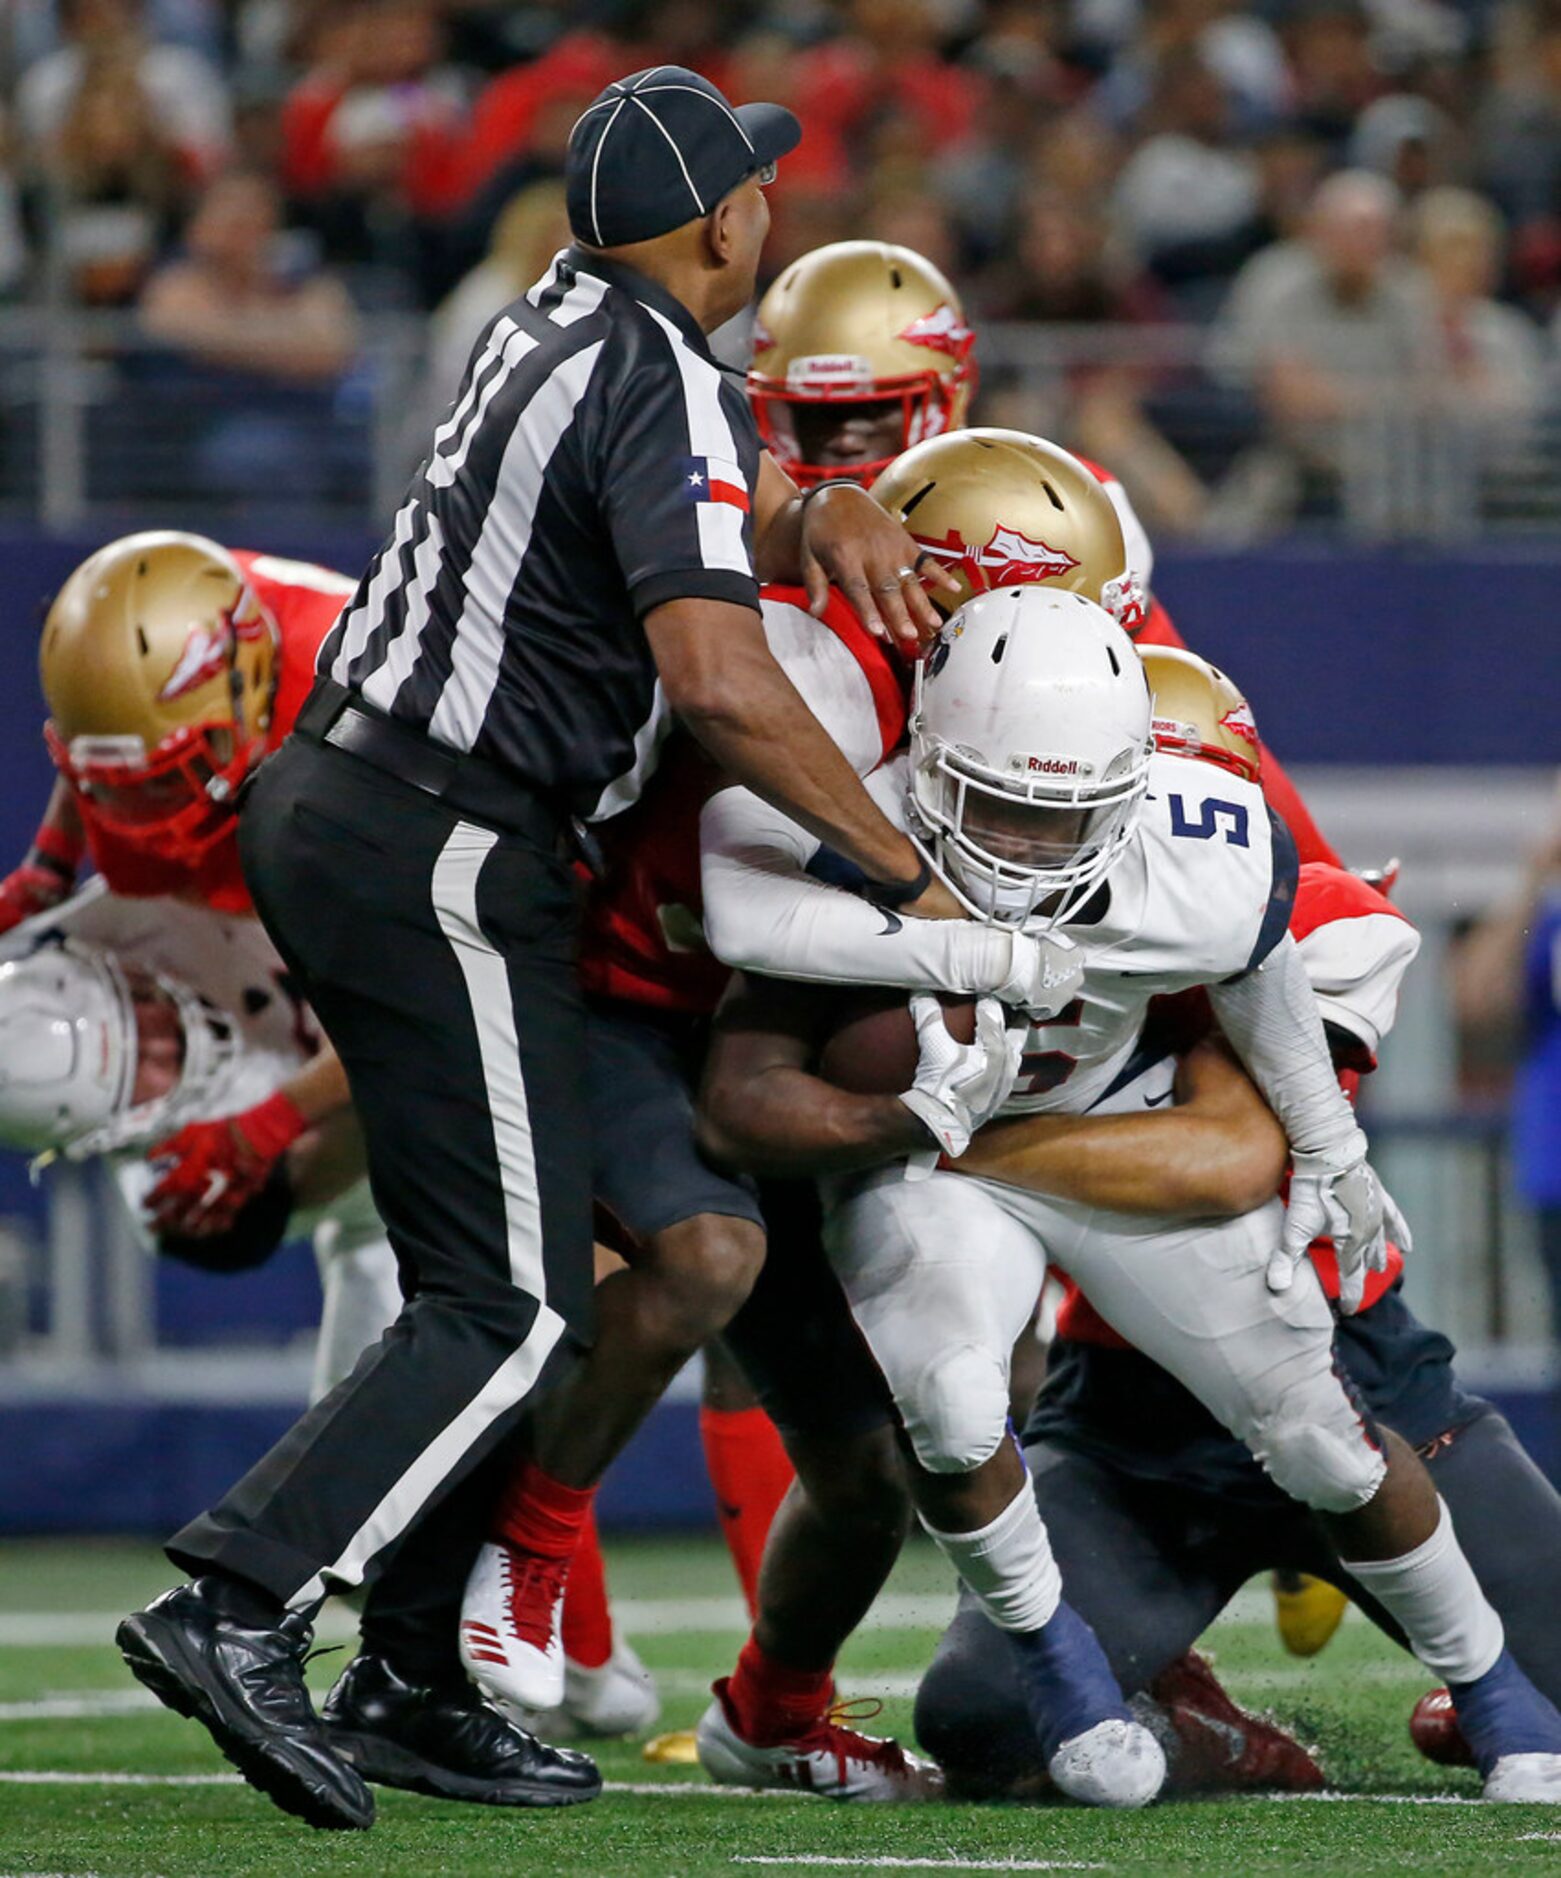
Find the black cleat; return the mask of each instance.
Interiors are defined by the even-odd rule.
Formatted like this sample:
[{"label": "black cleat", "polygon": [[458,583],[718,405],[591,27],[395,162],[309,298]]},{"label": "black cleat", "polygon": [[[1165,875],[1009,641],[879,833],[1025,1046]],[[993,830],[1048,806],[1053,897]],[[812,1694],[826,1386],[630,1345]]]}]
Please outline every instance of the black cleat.
[{"label": "black cleat", "polygon": [[222,1613],[210,1600],[205,1579],[163,1593],[145,1610],[124,1619],[115,1639],[131,1672],[170,1709],[205,1726],[221,1751],[249,1783],[286,1811],[321,1829],[367,1829],[375,1819],[374,1798],[363,1780],[333,1749],[310,1702],[301,1670],[313,1633],[304,1618],[290,1614],[274,1627],[252,1627]]},{"label": "black cleat", "polygon": [[383,1657],[363,1653],[348,1665],[325,1701],[321,1712],[332,1746],[368,1780],[430,1796],[496,1806],[539,1807],[569,1805],[597,1798],[602,1777],[587,1755],[542,1744],[486,1700],[466,1681],[434,1687],[407,1683]]}]

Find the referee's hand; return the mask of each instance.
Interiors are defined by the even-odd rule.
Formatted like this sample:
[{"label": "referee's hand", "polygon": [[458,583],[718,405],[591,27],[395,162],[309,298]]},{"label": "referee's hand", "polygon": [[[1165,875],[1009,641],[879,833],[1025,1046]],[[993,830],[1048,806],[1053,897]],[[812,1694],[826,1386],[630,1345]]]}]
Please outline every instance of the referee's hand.
[{"label": "referee's hand", "polygon": [[912,657],[937,634],[943,623],[923,582],[958,596],[960,585],[864,490],[844,484],[822,488],[809,498],[803,510],[801,548],[804,580],[813,614],[822,615],[831,584],[842,589],[868,630]]}]

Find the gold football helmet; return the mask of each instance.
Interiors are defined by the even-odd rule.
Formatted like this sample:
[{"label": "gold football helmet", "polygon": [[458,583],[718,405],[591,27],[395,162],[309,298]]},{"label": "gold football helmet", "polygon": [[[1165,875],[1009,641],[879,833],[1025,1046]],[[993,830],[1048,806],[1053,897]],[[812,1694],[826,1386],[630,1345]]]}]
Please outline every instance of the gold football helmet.
[{"label": "gold football helmet", "polygon": [[41,681],[50,715],[44,732],[54,764],[70,783],[84,818],[116,840],[193,864],[230,830],[235,790],[264,752],[276,681],[278,629],[228,552],[203,536],[171,531],[150,531],[126,536],[99,549],[69,576],[48,613],[40,650]]},{"label": "gold football helmet", "polygon": [[1008,584],[1041,582],[1078,593],[1104,607],[1130,633],[1142,622],[1147,608],[1130,570],[1120,520],[1100,481],[1084,464],[1060,447],[1022,432],[995,428],[972,428],[924,442],[899,457],[872,485],[871,493],[960,584],[958,597],[938,592],[932,596],[939,609],[949,614],[975,594]]},{"label": "gold football helmet", "polygon": [[867,483],[905,448],[963,425],[976,381],[973,334],[954,289],[938,269],[908,248],[882,242],[857,240],[829,244],[802,257],[780,275],[760,302],[747,387],[762,438],[797,483],[807,486],[829,477],[852,477]]},{"label": "gold football helmet", "polygon": [[1221,670],[1186,649],[1153,646],[1139,648],[1153,700],[1152,730],[1157,750],[1203,760],[1252,782],[1259,781],[1262,749],[1252,712],[1243,694]]}]

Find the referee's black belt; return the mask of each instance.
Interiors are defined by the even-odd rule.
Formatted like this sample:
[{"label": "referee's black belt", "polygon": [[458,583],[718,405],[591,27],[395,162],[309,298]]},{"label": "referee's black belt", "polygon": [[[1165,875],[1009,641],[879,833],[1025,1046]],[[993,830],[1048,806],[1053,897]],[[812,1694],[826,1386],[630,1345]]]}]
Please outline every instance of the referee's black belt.
[{"label": "referee's black belt", "polygon": [[442,747],[412,728],[399,724],[355,693],[329,679],[318,679],[296,719],[295,732],[309,740],[332,746],[437,799],[460,814],[552,848],[568,820],[565,809],[532,790],[526,782],[485,759]]}]

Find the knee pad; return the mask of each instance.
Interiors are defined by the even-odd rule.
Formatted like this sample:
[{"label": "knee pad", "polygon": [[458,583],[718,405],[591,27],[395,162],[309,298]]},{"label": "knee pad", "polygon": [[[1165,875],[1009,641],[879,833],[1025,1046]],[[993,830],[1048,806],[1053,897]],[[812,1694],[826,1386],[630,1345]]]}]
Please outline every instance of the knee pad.
[{"label": "knee pad", "polygon": [[1248,1440],[1249,1447],[1276,1485],[1291,1498],[1323,1513],[1344,1514],[1358,1510],[1375,1495],[1386,1473],[1386,1459],[1369,1430],[1347,1401],[1335,1380],[1328,1378],[1337,1403],[1321,1400],[1319,1391],[1308,1392],[1313,1399],[1297,1400],[1292,1396],[1257,1424]]},{"label": "knee pad", "polygon": [[918,1462],[931,1474],[968,1473],[991,1457],[1005,1436],[1009,1412],[1007,1360],[979,1345],[966,1343],[942,1351],[923,1368],[912,1390],[903,1395],[896,1389],[896,1401]]}]

